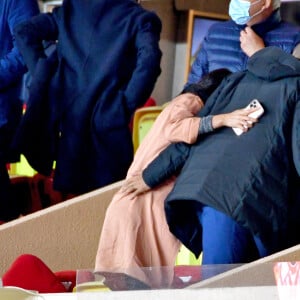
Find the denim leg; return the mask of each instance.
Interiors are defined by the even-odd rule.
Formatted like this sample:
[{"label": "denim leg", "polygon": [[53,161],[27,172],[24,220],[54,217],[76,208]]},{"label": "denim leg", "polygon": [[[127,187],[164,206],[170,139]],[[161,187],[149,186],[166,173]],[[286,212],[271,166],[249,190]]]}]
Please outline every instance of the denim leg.
[{"label": "denim leg", "polygon": [[203,229],[203,234],[202,238],[203,244],[203,257],[202,264],[221,264],[244,263],[251,261],[258,258],[257,250],[252,236],[248,230],[234,221],[233,219],[217,210],[207,206],[203,206],[202,210],[198,211],[198,217]]}]

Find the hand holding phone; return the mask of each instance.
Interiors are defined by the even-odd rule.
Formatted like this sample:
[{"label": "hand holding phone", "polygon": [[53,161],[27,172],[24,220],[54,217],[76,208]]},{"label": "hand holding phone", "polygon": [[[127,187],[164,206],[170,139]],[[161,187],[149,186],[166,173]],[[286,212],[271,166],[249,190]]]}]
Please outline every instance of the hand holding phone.
[{"label": "hand holding phone", "polygon": [[[253,99],[245,109],[251,109],[256,108],[258,109],[254,111],[249,114],[248,116],[256,119],[260,117],[264,112],[264,110],[262,106],[258,100],[257,99]],[[232,128],[236,135],[242,135],[240,134],[244,133],[242,129],[238,128]]]}]

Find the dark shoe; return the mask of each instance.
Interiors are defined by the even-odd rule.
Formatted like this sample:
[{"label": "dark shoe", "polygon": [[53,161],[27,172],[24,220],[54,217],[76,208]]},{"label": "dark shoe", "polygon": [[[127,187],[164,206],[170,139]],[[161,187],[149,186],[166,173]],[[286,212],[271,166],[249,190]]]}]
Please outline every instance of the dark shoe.
[{"label": "dark shoe", "polygon": [[113,291],[118,291],[137,290],[150,290],[151,288],[150,286],[139,280],[129,275],[124,273],[106,272],[95,272],[95,274],[99,274],[105,277],[105,279],[104,284]]}]

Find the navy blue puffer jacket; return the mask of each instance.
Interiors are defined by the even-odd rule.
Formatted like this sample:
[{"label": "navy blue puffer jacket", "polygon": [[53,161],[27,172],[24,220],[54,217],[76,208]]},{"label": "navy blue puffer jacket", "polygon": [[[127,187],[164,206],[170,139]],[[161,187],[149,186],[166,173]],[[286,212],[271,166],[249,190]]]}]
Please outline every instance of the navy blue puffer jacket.
[{"label": "navy blue puffer jacket", "polygon": [[[233,72],[245,70],[247,66],[248,56],[240,49],[240,33],[245,27],[245,25],[238,25],[231,20],[212,25],[201,46],[201,49],[193,65],[188,79],[188,83],[196,83],[203,75],[220,68],[226,68]],[[276,46],[288,53],[292,53],[294,48],[300,41],[300,28],[281,20],[280,13],[277,9],[268,19],[261,23],[252,26],[252,29],[264,40],[265,46]]]}]

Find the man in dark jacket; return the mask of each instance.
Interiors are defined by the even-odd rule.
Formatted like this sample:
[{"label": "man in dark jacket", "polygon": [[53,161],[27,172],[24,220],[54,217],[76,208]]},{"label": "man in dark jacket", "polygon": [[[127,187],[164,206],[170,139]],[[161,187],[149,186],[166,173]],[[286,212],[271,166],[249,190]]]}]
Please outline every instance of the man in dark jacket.
[{"label": "man in dark jacket", "polygon": [[210,134],[200,136],[199,141],[192,146],[181,143],[171,145],[154,160],[143,172],[143,180],[151,188],[156,186],[175,172],[181,171],[171,192],[165,202],[166,215],[170,230],[179,239],[197,256],[203,251],[203,264],[220,263],[243,263],[255,258],[252,248],[254,240],[260,257],[262,257],[283,249],[299,241],[298,237],[293,236],[299,216],[299,210],[295,211],[294,207],[299,207],[299,186],[300,164],[300,94],[300,61],[276,47],[268,47],[259,51],[249,59],[247,71],[235,73],[228,77],[206,102],[200,116],[220,114],[245,106],[254,98],[259,100],[265,111],[257,124],[247,133],[237,136],[231,128],[221,128]]},{"label": "man in dark jacket", "polygon": [[216,69],[222,68],[226,68],[233,72],[245,70],[248,59],[252,54],[266,46],[276,46],[288,53],[292,53],[294,49],[300,42],[300,28],[287,22],[281,21],[280,10],[280,0],[231,0],[229,7],[229,14],[232,19],[225,22],[219,22],[211,26],[206,37],[205,37],[200,50],[193,64],[188,79],[188,83],[195,83],[205,74]]},{"label": "man in dark jacket", "polygon": [[[128,124],[136,108],[143,105],[151,94],[160,71],[161,52],[159,46],[161,23],[157,15],[144,9],[133,0],[65,0],[61,7],[55,8],[52,14],[42,14],[18,26],[15,30],[16,40],[33,77],[28,106],[20,131],[19,147],[33,167],[41,173],[50,173],[55,158],[56,166],[54,178],[54,188],[65,193],[81,194],[125,178],[126,173],[133,157],[133,149],[131,135]],[[57,40],[57,51],[46,57],[42,45],[43,40]],[[45,131],[49,134],[45,139]]]},{"label": "man in dark jacket", "polygon": [[22,104],[20,95],[23,75],[26,71],[26,67],[18,50],[15,45],[13,37],[13,29],[15,25],[26,20],[39,13],[39,9],[36,0],[1,0],[0,5],[0,38],[1,42],[0,53],[0,223],[14,219],[20,215],[20,209],[10,190],[10,182],[6,166],[6,162],[11,162],[16,160],[16,155],[12,155],[10,147],[11,140],[22,116]]}]

